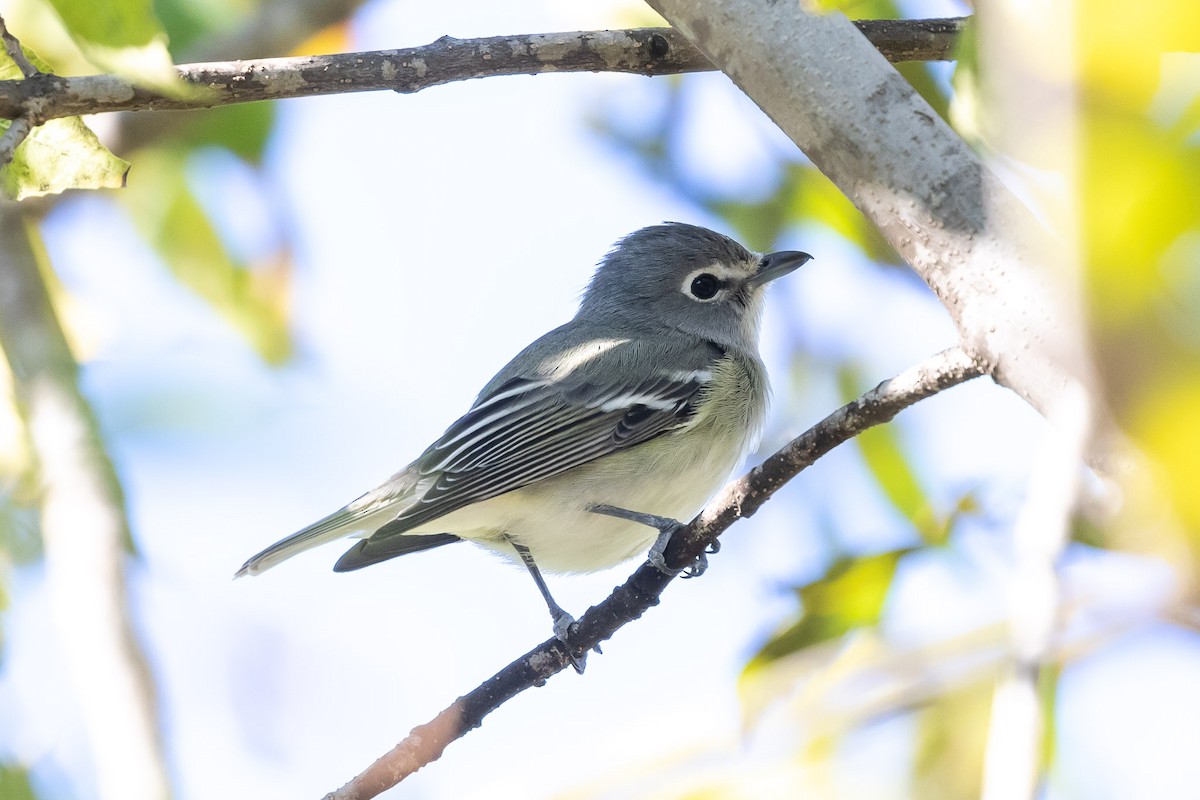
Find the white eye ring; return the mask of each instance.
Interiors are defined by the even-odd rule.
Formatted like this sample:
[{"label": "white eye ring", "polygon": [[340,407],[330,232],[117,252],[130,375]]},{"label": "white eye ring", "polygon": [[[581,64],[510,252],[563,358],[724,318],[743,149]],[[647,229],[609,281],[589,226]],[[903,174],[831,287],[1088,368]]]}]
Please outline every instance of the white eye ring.
[{"label": "white eye ring", "polygon": [[689,298],[698,302],[707,303],[715,301],[723,295],[725,287],[725,281],[706,268],[690,273],[683,282],[680,290]]}]

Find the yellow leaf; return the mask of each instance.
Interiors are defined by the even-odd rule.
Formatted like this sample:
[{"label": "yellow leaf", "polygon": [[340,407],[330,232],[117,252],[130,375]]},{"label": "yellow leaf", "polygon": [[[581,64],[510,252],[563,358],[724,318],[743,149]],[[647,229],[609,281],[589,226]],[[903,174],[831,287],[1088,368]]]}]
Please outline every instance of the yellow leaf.
[{"label": "yellow leaf", "polygon": [[1181,374],[1158,376],[1158,380],[1146,387],[1137,405],[1130,413],[1130,431],[1145,453],[1153,462],[1157,475],[1157,482],[1173,500],[1175,509],[1194,536],[1200,534],[1200,454],[1200,372],[1193,367],[1191,371]]}]

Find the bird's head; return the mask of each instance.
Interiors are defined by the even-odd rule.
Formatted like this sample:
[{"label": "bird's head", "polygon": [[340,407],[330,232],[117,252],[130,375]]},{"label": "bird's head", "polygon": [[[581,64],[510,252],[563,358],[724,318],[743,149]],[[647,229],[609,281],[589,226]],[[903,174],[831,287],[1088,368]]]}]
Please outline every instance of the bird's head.
[{"label": "bird's head", "polygon": [[621,239],[600,263],[583,297],[579,314],[594,318],[616,319],[631,327],[672,328],[728,346],[756,347],[763,292],[765,285],[805,264],[812,256],[795,250],[763,254],[752,252],[726,236],[701,227],[680,223],[668,223],[641,229]]}]

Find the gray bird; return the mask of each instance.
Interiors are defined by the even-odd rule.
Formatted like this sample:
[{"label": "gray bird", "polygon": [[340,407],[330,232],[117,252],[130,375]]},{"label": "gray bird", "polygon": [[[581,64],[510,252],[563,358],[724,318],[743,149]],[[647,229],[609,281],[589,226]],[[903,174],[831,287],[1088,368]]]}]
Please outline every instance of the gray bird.
[{"label": "gray bird", "polygon": [[236,575],[256,575],[301,552],[347,536],[362,537],[334,565],[335,572],[351,571],[402,555],[467,539],[525,566],[534,577],[553,618],[555,634],[566,643],[573,618],[554,601],[539,571],[583,573],[610,567],[651,549],[651,560],[660,565],[671,527],[660,521],[690,519],[728,478],[761,432],[769,394],[767,375],[757,350],[764,287],[812,258],[804,252],[753,253],[724,235],[693,225],[670,223],[640,229],[624,238],[601,260],[574,318],[530,344],[487,383],[469,410],[411,464],[343,508],[252,556]]}]

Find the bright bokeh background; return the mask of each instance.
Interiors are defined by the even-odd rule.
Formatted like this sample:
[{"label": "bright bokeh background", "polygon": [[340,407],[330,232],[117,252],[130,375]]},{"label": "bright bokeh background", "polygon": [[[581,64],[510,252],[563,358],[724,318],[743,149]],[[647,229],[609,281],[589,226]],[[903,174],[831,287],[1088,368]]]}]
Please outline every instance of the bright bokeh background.
[{"label": "bright bokeh background", "polygon": [[[55,205],[41,229],[62,288],[62,313],[84,367],[82,378],[124,486],[139,557],[129,562],[134,616],[158,686],[171,771],[179,797],[313,798],[340,785],[409,731],[549,634],[549,618],[527,574],[463,544],[341,576],[330,572],[337,547],[310,552],[257,579],[230,580],[246,556],[346,502],[408,462],[465,409],[484,382],[530,339],[568,319],[596,260],[624,233],[667,219],[704,224],[744,237],[766,227],[744,217],[800,158],[793,147],[723,75],[688,76],[669,95],[686,106],[669,138],[668,167],[623,145],[652,129],[664,106],[663,79],[587,74],[489,79],[455,84],[405,96],[381,93],[281,102],[259,168],[215,147],[134,161],[127,205],[108,194],[78,194]],[[580,677],[566,673],[509,703],[393,795],[425,798],[842,797],[973,797],[1010,574],[1008,538],[1045,425],[1018,397],[979,380],[906,411],[879,447],[900,460],[890,474],[853,445],[833,453],[729,534],[705,578],[672,585],[659,608],[621,631]],[[1069,614],[1052,712],[1054,746],[1046,798],[1189,797],[1200,783],[1200,641],[1177,610],[1191,575],[1162,556],[1103,549],[1096,539],[1070,547],[1062,572]],[[762,342],[777,397],[763,447],[769,453],[860,390],[955,342],[953,327],[935,299],[910,273],[866,259],[875,241],[842,237],[817,220],[789,219],[753,249],[805,248],[817,259],[774,289]],[[34,558],[7,566],[0,688],[0,761],[29,770],[38,798],[94,798],[93,769],[50,616],[41,562]],[[381,0],[364,5],[334,37],[338,50],[422,45],[440,37],[617,27],[642,20],[639,7],[603,0],[585,3]],[[288,286],[260,306],[222,313],[171,274],[139,225],[163,195],[135,193],[183,181],[230,250],[266,286]],[[780,660],[766,682],[744,671],[773,633],[798,623],[797,586],[830,587],[829,566],[842,557],[876,605],[857,618],[838,591],[799,593],[810,612],[828,597],[835,635]],[[924,671],[890,700],[885,688],[904,668],[870,672],[883,647],[902,653],[945,643],[944,671]],[[633,565],[592,576],[550,578],[557,599],[576,614],[604,597]],[[286,311],[290,341],[264,322],[248,336],[228,320],[271,316]],[[906,6],[907,17],[966,13],[951,3]],[[721,196],[744,205],[724,220],[697,198]],[[906,502],[925,516],[924,528],[902,515]]]}]

